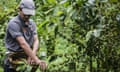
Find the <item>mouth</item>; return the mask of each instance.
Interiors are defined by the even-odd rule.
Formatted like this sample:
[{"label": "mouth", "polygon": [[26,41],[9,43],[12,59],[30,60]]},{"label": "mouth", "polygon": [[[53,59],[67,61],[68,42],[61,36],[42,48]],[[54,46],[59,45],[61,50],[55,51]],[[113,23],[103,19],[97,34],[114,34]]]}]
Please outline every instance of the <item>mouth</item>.
[{"label": "mouth", "polygon": [[25,21],[29,21],[29,18],[24,18]]}]

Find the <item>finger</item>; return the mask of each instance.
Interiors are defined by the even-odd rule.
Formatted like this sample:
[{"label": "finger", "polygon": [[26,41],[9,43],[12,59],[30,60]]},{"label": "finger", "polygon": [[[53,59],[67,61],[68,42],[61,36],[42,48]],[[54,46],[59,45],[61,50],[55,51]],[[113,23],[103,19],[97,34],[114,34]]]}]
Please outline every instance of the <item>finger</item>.
[{"label": "finger", "polygon": [[31,64],[34,65],[34,60],[31,60]]},{"label": "finger", "polygon": [[28,57],[28,64],[32,64],[31,63],[32,58],[30,57]]},{"label": "finger", "polygon": [[27,63],[30,64],[30,60],[28,58]]},{"label": "finger", "polygon": [[42,65],[43,67],[42,66],[43,70],[45,70],[47,65],[46,65],[45,61]]},{"label": "finger", "polygon": [[33,60],[32,59],[32,64],[35,65],[37,65],[35,61]]},{"label": "finger", "polygon": [[32,66],[33,62],[31,59],[31,64]]},{"label": "finger", "polygon": [[40,69],[43,70],[44,70],[44,66],[43,63],[40,63]]},{"label": "finger", "polygon": [[45,70],[47,68],[47,64],[43,61],[42,60],[39,64],[41,70]]}]

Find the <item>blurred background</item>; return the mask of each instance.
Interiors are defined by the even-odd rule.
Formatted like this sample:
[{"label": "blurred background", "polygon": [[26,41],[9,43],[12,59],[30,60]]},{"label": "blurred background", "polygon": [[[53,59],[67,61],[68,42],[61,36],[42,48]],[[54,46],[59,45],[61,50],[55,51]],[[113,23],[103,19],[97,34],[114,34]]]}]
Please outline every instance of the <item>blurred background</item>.
[{"label": "blurred background", "polygon": [[[31,17],[36,23],[37,27],[38,34],[40,42],[39,44],[40,46],[39,50],[37,54],[41,59],[45,60],[48,64],[48,68],[45,72],[120,72],[120,1],[118,0],[33,0],[35,1],[36,9],[36,15]],[[0,0],[0,72],[3,72],[3,60],[5,56],[5,53],[4,38],[7,24],[9,20],[18,14],[18,5],[20,1],[21,0]],[[30,72],[31,67],[27,65],[23,64],[19,69],[23,69],[27,68],[25,72]],[[41,72],[38,68],[36,72]]]}]

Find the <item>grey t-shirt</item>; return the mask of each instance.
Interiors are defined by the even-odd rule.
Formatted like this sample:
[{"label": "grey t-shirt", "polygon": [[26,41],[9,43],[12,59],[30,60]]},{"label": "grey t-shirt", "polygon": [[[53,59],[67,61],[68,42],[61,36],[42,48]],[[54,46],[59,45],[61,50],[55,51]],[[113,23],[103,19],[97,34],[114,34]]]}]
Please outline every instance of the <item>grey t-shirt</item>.
[{"label": "grey t-shirt", "polygon": [[20,46],[16,39],[16,37],[21,36],[23,36],[28,44],[31,46],[29,47],[32,47],[34,39],[33,36],[37,34],[36,28],[36,24],[31,20],[29,20],[29,24],[27,25],[25,25],[25,23],[20,16],[21,15],[19,15],[15,17],[9,21],[6,31],[5,41],[5,45],[8,50],[16,52],[23,51],[23,50]]}]

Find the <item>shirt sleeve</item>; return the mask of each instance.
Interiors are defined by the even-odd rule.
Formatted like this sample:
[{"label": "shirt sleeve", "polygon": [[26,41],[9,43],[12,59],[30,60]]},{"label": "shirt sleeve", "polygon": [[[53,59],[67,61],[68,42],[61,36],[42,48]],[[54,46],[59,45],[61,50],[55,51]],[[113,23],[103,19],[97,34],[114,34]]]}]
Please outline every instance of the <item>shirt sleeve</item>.
[{"label": "shirt sleeve", "polygon": [[8,26],[8,31],[13,38],[15,38],[19,36],[22,36],[21,30],[19,25],[16,23],[9,23]]}]

